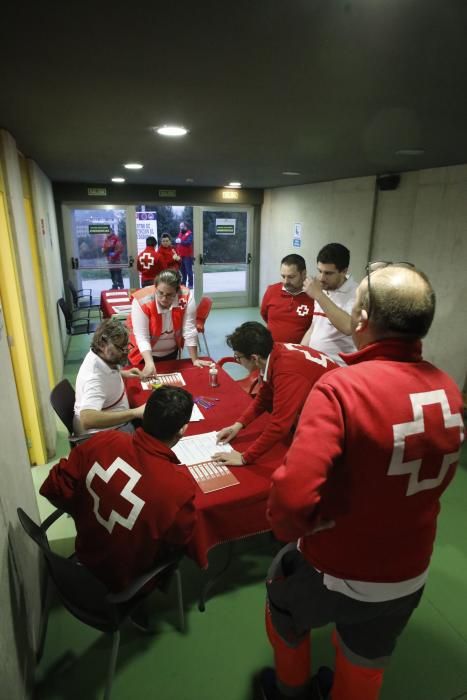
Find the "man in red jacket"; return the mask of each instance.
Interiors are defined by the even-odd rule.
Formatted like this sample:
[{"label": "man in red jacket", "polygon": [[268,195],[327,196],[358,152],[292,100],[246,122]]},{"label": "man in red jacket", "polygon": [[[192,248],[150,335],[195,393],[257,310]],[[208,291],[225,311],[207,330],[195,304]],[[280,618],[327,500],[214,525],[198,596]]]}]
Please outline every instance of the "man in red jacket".
[{"label": "man in red jacket", "polygon": [[195,523],[194,486],[189,477],[177,469],[178,460],[171,449],[185,432],[193,406],[192,396],[182,388],[162,387],[152,394],[146,405],[142,427],[132,434],[115,431],[100,433],[72,450],[68,458],[55,465],[40,490],[41,495],[72,516],[76,526],[76,552],[79,560],[113,591],[122,590],[136,578],[150,569],[159,555],[168,548],[184,546],[191,537]]},{"label": "man in red jacket", "polygon": [[181,259],[172,245],[172,239],[168,233],[163,233],[161,237],[161,243],[158,250],[158,255],[160,270],[157,272],[167,269],[174,269],[179,270],[180,266],[180,261]]},{"label": "man in red jacket", "polygon": [[[369,266],[368,277],[360,284],[352,314],[352,335],[358,351],[345,356],[348,365],[324,376],[313,388],[304,407],[294,440],[283,465],[274,474],[267,512],[276,537],[290,543],[277,555],[268,574],[267,632],[275,652],[275,674],[266,668],[260,677],[263,698],[326,698],[332,682],[331,700],[376,700],[380,693],[384,671],[399,636],[421,598],[434,543],[440,496],[454,476],[463,435],[461,394],[451,378],[422,358],[421,340],[428,331],[434,315],[435,295],[426,276],[407,264],[379,263],[377,269]],[[333,640],[336,650],[335,674],[322,668],[313,679],[314,693],[310,691],[310,630],[334,622]]]},{"label": "man in red jacket", "polygon": [[181,266],[182,284],[191,289],[193,288],[193,233],[187,226],[185,222],[181,222],[178,237],[176,238],[177,252],[181,259]]},{"label": "man in red jacket", "polygon": [[[115,265],[121,262],[121,257],[124,248],[121,240],[111,226],[107,235],[104,241],[102,252],[107,258],[109,265]],[[124,285],[122,273],[122,269],[113,267],[109,269],[112,282],[112,289],[123,289]]]},{"label": "man in red jacket", "polygon": [[282,282],[268,286],[262,300],[260,312],[262,317],[269,329],[275,342],[301,343],[303,337],[310,327],[313,319],[314,305],[314,300],[303,291],[303,286],[307,275],[305,259],[301,256],[296,254],[291,254],[282,258],[280,272]]},{"label": "man in red jacket", "polygon": [[141,287],[153,285],[156,274],[161,271],[161,267],[158,263],[158,254],[156,250],[157,239],[153,236],[146,237],[146,247],[137,257],[137,268],[141,275]]},{"label": "man in red jacket", "polygon": [[219,443],[230,442],[245,427],[266,411],[271,413],[270,420],[259,438],[243,453],[236,451],[216,453],[214,458],[226,464],[237,465],[255,462],[279,441],[287,438],[297,422],[299,414],[314,383],[326,372],[337,367],[327,356],[316,352],[311,348],[289,343],[274,343],[270,331],[258,322],[246,322],[227,337],[227,343],[234,351],[235,357],[240,364],[250,371],[255,368],[259,369],[262,379],[260,390],[252,403],[233,425],[224,428],[216,435]]}]

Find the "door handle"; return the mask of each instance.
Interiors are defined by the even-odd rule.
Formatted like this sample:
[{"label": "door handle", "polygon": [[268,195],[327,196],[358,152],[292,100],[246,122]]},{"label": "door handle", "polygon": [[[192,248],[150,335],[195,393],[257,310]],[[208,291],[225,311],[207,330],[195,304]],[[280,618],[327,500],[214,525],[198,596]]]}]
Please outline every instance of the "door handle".
[{"label": "door handle", "polygon": [[199,264],[202,265],[203,265],[203,255],[201,254],[199,254]]},{"label": "door handle", "polygon": [[79,258],[73,257],[71,257],[71,268],[74,269],[79,269]]},{"label": "door handle", "polygon": [[130,256],[128,261],[128,265],[129,267],[133,267],[134,263],[134,257],[132,256]]},{"label": "door handle", "polygon": [[252,256],[251,253],[248,253],[247,258],[247,262],[248,266],[250,264],[252,260]]}]

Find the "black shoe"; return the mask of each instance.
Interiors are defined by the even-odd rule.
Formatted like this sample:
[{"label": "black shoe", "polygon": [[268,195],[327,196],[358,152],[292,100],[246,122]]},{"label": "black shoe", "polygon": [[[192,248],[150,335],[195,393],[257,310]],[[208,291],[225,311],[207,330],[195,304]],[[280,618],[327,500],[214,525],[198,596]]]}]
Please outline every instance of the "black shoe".
[{"label": "black shoe", "polygon": [[[269,666],[260,671],[256,678],[255,689],[255,700],[292,700],[280,692],[277,686],[275,670]],[[311,687],[307,687],[303,692],[296,696],[294,696],[294,700],[313,700],[313,697]]]},{"label": "black shoe", "polygon": [[322,666],[313,677],[311,683],[312,691],[311,700],[329,700],[334,678],[334,672],[328,667]]},{"label": "black shoe", "polygon": [[255,700],[282,700],[281,695],[277,687],[275,670],[270,667],[266,667],[258,673],[255,679]]}]

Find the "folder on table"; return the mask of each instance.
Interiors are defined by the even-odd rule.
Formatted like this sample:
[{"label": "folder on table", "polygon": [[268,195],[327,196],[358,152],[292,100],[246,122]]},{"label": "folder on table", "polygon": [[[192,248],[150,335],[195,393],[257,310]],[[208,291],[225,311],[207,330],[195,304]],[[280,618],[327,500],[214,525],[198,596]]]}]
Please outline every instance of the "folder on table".
[{"label": "folder on table", "polygon": [[227,466],[214,461],[210,461],[192,465],[187,467],[203,493],[208,493],[238,484],[240,483]]}]

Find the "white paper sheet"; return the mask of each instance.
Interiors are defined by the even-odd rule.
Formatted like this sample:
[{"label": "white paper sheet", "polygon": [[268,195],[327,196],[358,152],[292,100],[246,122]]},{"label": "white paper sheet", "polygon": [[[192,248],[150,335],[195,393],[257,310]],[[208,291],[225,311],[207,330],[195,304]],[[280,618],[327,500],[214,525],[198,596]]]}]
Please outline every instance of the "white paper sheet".
[{"label": "white paper sheet", "polygon": [[233,449],[230,444],[217,445],[216,440],[216,431],[182,438],[172,449],[175,453],[182,464],[192,465],[211,460],[213,454],[220,451],[225,452],[229,452]]},{"label": "white paper sheet", "polygon": [[196,402],[193,406],[192,414],[191,415],[190,422],[196,422],[202,420],[204,420],[204,416],[200,410]]}]

